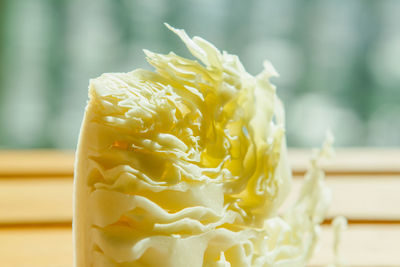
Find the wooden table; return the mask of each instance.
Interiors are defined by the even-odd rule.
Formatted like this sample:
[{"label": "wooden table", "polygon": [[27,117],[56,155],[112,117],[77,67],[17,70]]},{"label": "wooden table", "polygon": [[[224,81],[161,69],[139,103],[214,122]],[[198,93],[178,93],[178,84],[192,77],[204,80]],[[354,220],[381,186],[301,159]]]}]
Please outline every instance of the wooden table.
[{"label": "wooden table", "polygon": [[[0,266],[38,266],[43,267],[72,266],[72,243],[71,226],[72,214],[73,152],[67,151],[0,151]],[[327,182],[333,192],[333,203],[323,228],[322,239],[319,249],[309,266],[323,266],[332,262],[332,232],[329,225],[330,220],[337,215],[345,215],[349,221],[349,227],[343,234],[342,251],[344,257],[351,266],[400,266],[400,150],[362,149],[338,149],[336,157],[324,165],[327,175]],[[294,191],[298,190],[302,176],[306,169],[311,152],[303,150],[291,150],[289,155],[294,175]]]}]

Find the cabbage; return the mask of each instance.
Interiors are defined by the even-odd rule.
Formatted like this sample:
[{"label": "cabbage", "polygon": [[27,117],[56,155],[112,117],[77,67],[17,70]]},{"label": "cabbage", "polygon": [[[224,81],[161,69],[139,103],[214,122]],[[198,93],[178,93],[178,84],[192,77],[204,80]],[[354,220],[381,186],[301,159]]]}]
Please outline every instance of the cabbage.
[{"label": "cabbage", "polygon": [[74,212],[75,266],[163,266],[167,267],[236,266],[304,266],[314,250],[331,195],[322,180],[324,175],[319,166],[320,157],[329,152],[330,141],[313,157],[298,202],[284,214],[279,216],[277,212],[290,190],[291,174],[287,158],[285,138],[284,109],[269,79],[278,74],[268,61],[264,61],[264,70],[255,77],[247,73],[237,56],[222,52],[200,37],[189,38],[185,31],[166,26],[179,36],[196,60],[187,59],[172,53],[165,55],[144,50],[149,63],[156,68],[155,72],[140,69],[127,73],[108,73],[90,81],[89,99],[81,129],[76,158]]}]

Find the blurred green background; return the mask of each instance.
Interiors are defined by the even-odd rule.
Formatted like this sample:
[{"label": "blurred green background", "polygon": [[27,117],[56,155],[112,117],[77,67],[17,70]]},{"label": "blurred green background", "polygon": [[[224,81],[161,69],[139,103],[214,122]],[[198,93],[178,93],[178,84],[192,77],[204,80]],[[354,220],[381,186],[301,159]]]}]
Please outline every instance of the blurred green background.
[{"label": "blurred green background", "polygon": [[167,22],[176,28],[184,28],[191,36],[198,35],[212,42],[219,48],[238,55],[249,72],[253,74],[260,73],[263,59],[269,59],[282,76],[273,79],[286,106],[288,142],[290,146],[315,146],[321,143],[328,128],[335,134],[337,146],[400,146],[400,0],[282,0],[278,1],[252,0],[196,0],[56,0],[0,0],[0,149],[35,148],[74,148],[76,143],[87,97],[88,80],[105,72],[127,72],[139,67],[151,69],[144,59],[143,48],[162,53],[173,51],[184,56],[189,56],[179,39],[164,27],[163,22]]}]

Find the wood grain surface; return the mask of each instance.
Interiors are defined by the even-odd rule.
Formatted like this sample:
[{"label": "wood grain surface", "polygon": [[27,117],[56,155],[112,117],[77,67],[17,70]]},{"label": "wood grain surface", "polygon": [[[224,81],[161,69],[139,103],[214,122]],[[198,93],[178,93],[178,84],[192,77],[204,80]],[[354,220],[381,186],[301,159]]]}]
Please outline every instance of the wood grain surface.
[{"label": "wood grain surface", "polygon": [[[40,151],[0,151],[0,266],[72,266],[72,234],[71,230],[72,214],[73,170],[74,155],[72,151]],[[344,257],[350,266],[400,266],[400,150],[390,149],[338,149],[335,158],[322,163],[327,175],[326,183],[332,189],[333,199],[328,218],[323,227],[321,243],[318,251],[310,262],[310,266],[325,266],[332,262],[332,230],[329,223],[336,215],[345,215],[349,221],[349,228],[343,234],[341,249]],[[289,150],[289,156],[294,175],[292,193],[281,209],[285,209],[293,203],[301,185],[302,177],[306,170],[311,152],[304,150]]]}]

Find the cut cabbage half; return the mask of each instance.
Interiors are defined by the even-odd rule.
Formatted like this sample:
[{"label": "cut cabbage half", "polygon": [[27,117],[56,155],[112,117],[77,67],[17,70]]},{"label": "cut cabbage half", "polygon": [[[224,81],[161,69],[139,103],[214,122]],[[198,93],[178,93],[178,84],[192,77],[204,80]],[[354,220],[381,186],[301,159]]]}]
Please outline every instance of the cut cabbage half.
[{"label": "cut cabbage half", "polygon": [[319,155],[312,162],[312,168],[306,177],[302,192],[296,204],[283,215],[278,215],[277,210],[289,192],[291,177],[286,151],[283,107],[269,78],[278,75],[269,62],[264,62],[264,70],[255,77],[247,73],[237,56],[222,52],[200,37],[189,38],[183,30],[167,27],[180,37],[196,60],[182,58],[173,53],[162,55],[145,50],[148,62],[156,68],[155,72],[140,69],[127,73],[108,73],[90,81],[88,103],[83,121],[76,156],[74,206],[74,263],[76,267],[99,266],[154,266],[158,267],[247,266],[304,266],[312,253],[318,237],[319,227],[329,203],[329,193],[323,183],[323,174],[318,166]]}]

